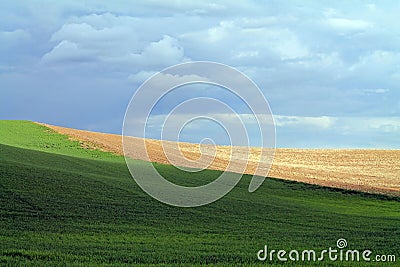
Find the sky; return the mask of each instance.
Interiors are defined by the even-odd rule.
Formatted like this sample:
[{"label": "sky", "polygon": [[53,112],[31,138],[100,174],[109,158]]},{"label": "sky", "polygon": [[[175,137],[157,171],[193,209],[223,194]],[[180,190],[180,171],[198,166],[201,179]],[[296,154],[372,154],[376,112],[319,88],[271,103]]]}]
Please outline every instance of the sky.
[{"label": "sky", "polygon": [[[152,75],[172,65],[192,61],[211,61],[229,65],[238,69],[254,81],[268,101],[276,124],[276,147],[325,148],[379,148],[400,149],[400,32],[400,3],[396,1],[176,1],[49,1],[0,1],[0,119],[23,119],[82,129],[115,133],[121,133],[125,112],[132,96],[142,83]],[[204,120],[183,129],[181,141],[199,142],[208,136],[216,143],[225,144],[226,140],[218,126],[204,125]],[[150,137],[158,137],[161,129],[160,116],[168,113],[168,105],[161,103],[151,120]],[[213,97],[225,94],[209,87],[199,90],[181,89],[186,98],[199,95]],[[235,108],[241,103],[233,100],[228,105]],[[206,110],[197,110],[193,113],[210,112]],[[221,111],[215,111],[215,116],[222,116]],[[246,112],[241,117],[246,118]]]}]

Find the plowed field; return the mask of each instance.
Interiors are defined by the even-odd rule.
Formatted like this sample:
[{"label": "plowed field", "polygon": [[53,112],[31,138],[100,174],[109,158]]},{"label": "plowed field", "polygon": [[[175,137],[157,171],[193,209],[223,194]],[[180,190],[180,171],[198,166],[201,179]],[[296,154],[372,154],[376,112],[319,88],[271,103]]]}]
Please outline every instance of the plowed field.
[{"label": "plowed field", "polygon": [[[272,166],[268,173],[269,177],[285,179],[326,186],[400,196],[400,150],[335,149],[276,149]],[[268,169],[264,167],[257,168],[260,161],[261,148],[251,148],[249,154],[247,148],[242,147],[214,146],[145,139],[132,137],[125,140],[131,148],[127,154],[132,158],[179,166],[197,168],[206,168],[266,176]],[[123,155],[122,136],[74,129],[43,124],[57,132],[68,135],[72,139],[80,141],[83,147],[95,148]],[[268,160],[268,157],[262,157],[262,161]]]}]

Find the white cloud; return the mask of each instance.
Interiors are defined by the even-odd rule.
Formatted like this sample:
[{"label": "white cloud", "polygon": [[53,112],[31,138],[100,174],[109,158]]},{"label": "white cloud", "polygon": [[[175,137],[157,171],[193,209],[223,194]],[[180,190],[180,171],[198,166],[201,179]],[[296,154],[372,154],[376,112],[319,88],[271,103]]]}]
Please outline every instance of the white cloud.
[{"label": "white cloud", "polygon": [[388,133],[391,132],[396,132],[400,135],[400,118],[398,117],[381,117],[379,118],[367,118],[364,125],[369,128],[371,129],[375,129],[380,131]]},{"label": "white cloud", "polygon": [[97,60],[97,55],[96,51],[86,49],[79,47],[79,45],[73,42],[67,40],[63,40],[58,44],[48,53],[43,56],[42,61],[43,63],[56,62],[54,63],[71,62],[88,62]]},{"label": "white cloud", "polygon": [[[226,20],[222,21],[216,26],[206,29],[182,34],[180,38],[189,42],[195,42],[214,50],[217,46],[222,48],[221,52],[226,55],[230,54],[234,59],[257,55],[258,58],[253,59],[266,63],[262,58],[269,54],[273,54],[283,60],[303,58],[309,56],[310,52],[305,44],[301,42],[294,32],[287,28],[282,28],[275,25],[269,25],[259,26],[267,22],[262,20],[258,21],[252,20],[243,22],[243,18],[238,20]],[[269,21],[271,24],[274,20]]]},{"label": "white cloud", "polygon": [[126,39],[130,37],[125,35],[129,33],[124,28],[116,27],[106,27],[98,29],[86,23],[73,23],[69,24],[64,24],[61,29],[54,33],[49,41],[55,42],[64,40],[68,40],[81,43],[92,46],[97,45],[101,46],[105,42],[109,42],[114,43],[122,39]]},{"label": "white cloud", "polygon": [[349,72],[348,73],[352,79],[358,79],[365,83],[364,87],[368,86],[381,87],[390,87],[397,86],[400,76],[399,64],[400,60],[400,51],[375,50],[364,54],[359,57],[358,61],[348,67]]},{"label": "white cloud", "polygon": [[384,94],[389,92],[389,90],[387,89],[379,88],[377,89],[367,89],[363,90],[365,93],[370,94]]},{"label": "white cloud", "polygon": [[255,57],[259,56],[259,51],[249,50],[251,51],[240,51],[236,53],[235,52],[233,56],[235,59],[250,58],[257,58]]},{"label": "white cloud", "polygon": [[144,48],[140,54],[131,54],[131,59],[135,61],[136,64],[140,64],[142,66],[150,65],[151,66],[168,66],[183,62],[189,60],[185,56],[183,47],[179,44],[178,40],[174,38],[167,35],[164,35],[162,39],[156,42],[152,42]]},{"label": "white cloud", "polygon": [[61,29],[53,34],[51,38],[51,42],[59,42],[54,48],[43,57],[43,62],[49,63],[50,62],[67,61],[76,62],[78,60],[82,62],[95,60],[107,64],[112,64],[125,67],[134,66],[143,68],[150,66],[154,68],[164,67],[179,63],[188,60],[185,56],[183,47],[179,44],[178,40],[165,34],[161,39],[148,43],[143,46],[143,42],[139,42],[134,32],[127,28],[115,26],[116,27],[97,29],[86,23],[73,23],[64,25]]},{"label": "white cloud", "polygon": [[333,28],[337,30],[346,32],[357,31],[367,30],[368,28],[372,27],[372,24],[364,20],[357,19],[339,18],[328,18],[327,20],[326,18],[326,23]]},{"label": "white cloud", "polygon": [[332,117],[325,116],[315,117],[293,116],[274,115],[275,123],[277,127],[281,127],[294,126],[298,127],[307,126],[317,127],[319,128],[326,129],[332,127],[337,119]]},{"label": "white cloud", "polygon": [[[395,66],[397,66],[400,59],[400,52],[396,52],[383,50],[373,50],[375,51],[371,51],[367,54],[362,55],[359,59],[357,63],[351,66],[350,70],[364,69],[362,70],[379,68],[383,67],[388,68]],[[392,70],[395,71],[395,69]]]},{"label": "white cloud", "polygon": [[[71,18],[69,20],[70,25],[74,24],[78,25],[83,24],[89,25],[95,29],[100,30],[104,30],[108,31],[111,29],[118,29],[125,32],[134,33],[139,27],[143,22],[143,17],[142,19],[138,17],[134,16],[124,15],[117,15],[109,11],[105,13],[93,13],[81,16],[74,16]],[[68,23],[62,27],[67,27]],[[124,37],[129,37],[128,35]]]},{"label": "white cloud", "polygon": [[132,74],[128,76],[128,80],[134,83],[142,83],[153,75],[157,73],[158,72],[150,71],[139,71],[138,73]]}]

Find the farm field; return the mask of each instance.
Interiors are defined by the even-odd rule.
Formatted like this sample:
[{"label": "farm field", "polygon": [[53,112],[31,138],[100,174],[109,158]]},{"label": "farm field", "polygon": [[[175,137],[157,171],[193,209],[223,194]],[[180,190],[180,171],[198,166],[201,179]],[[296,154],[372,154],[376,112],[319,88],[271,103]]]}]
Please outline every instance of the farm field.
[{"label": "farm field", "polygon": [[[278,148],[275,152],[275,158],[268,176],[326,186],[376,193],[400,196],[400,150],[335,149],[286,149]],[[146,146],[149,156],[139,152],[135,152],[130,156],[136,159],[148,160],[169,165],[171,160],[181,166],[201,168],[211,162],[208,168],[218,170],[229,170],[235,172],[243,173],[243,169],[242,166],[247,166],[244,173],[265,176],[265,170],[261,168],[259,172],[255,171],[260,158],[261,148],[251,148],[249,157],[238,157],[232,156],[231,147],[223,146],[217,146],[216,151],[208,145],[203,145],[165,141],[146,139]],[[86,146],[123,155],[122,144],[122,137],[118,135],[93,132],[49,125],[44,125],[58,132],[69,136],[74,140],[79,140]],[[168,159],[162,148],[172,151],[180,150],[186,158],[193,160],[201,159],[196,162],[185,161],[179,156],[168,154]],[[140,138],[132,138],[131,142],[134,147],[139,147],[145,141]],[[235,147],[237,154],[247,155],[247,148]]]},{"label": "farm field", "polygon": [[[387,178],[383,183],[385,195],[315,185],[284,179],[268,178],[260,188],[252,194],[247,191],[251,176],[245,175],[236,187],[224,198],[209,205],[196,208],[181,208],[169,206],[154,200],[140,189],[131,177],[122,156],[116,153],[106,152],[96,148],[105,148],[94,138],[86,141],[85,145],[42,125],[26,121],[0,121],[0,261],[0,265],[9,266],[197,266],[205,265],[220,266],[249,266],[282,265],[278,260],[261,262],[257,260],[257,252],[266,245],[272,249],[298,250],[313,249],[317,251],[336,246],[336,240],[346,238],[349,249],[372,250],[375,254],[388,255],[394,254],[400,261],[400,198],[388,195],[398,192],[398,152],[375,151],[377,156],[370,159],[369,167],[381,161],[378,172],[365,177]],[[189,185],[204,184],[216,178],[221,171],[215,170],[206,170],[188,175],[174,167],[162,164],[161,160],[154,166],[172,181]],[[398,262],[325,262],[286,262],[290,266],[319,265],[328,266],[398,266]],[[350,180],[358,177],[344,166],[336,168],[333,162],[329,172],[350,176]],[[278,164],[284,162],[284,155],[291,150],[282,150],[277,153]],[[296,177],[308,167],[292,166]],[[365,191],[379,191],[378,184],[368,185]],[[306,164],[298,152],[290,157]],[[279,173],[279,168],[273,167],[271,175]],[[137,160],[137,169],[143,161]],[[306,176],[314,173],[312,168]],[[315,156],[315,161],[322,157]]]}]

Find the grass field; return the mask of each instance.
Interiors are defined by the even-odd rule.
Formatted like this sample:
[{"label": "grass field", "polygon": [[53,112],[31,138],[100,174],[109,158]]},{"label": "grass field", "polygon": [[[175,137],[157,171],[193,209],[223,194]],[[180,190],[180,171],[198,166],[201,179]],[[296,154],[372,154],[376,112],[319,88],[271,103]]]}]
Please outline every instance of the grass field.
[{"label": "grass field", "polygon": [[[336,246],[336,240],[343,238],[347,239],[349,249],[372,250],[374,254],[396,254],[397,263],[364,263],[323,261],[323,266],[397,266],[400,259],[400,198],[368,194],[329,188],[269,178],[255,193],[248,193],[247,189],[251,177],[245,175],[238,185],[226,196],[215,203],[197,208],[177,208],[160,203],[141,191],[130,175],[122,157],[101,151],[81,148],[78,142],[69,141],[67,137],[53,132],[43,126],[24,121],[0,121],[0,250],[0,265],[11,266],[43,266],[116,266],[120,265],[133,266],[194,266],[210,264],[217,266],[245,266],[282,264],[277,261],[258,262],[256,253],[266,245],[272,249],[298,250],[311,249],[318,251]],[[185,174],[171,166],[157,164],[157,168],[175,182],[186,184],[201,184],[217,177],[219,171],[206,171],[193,175]],[[288,261],[285,265],[321,265],[321,263]],[[139,169],[142,162],[136,161]]]}]

